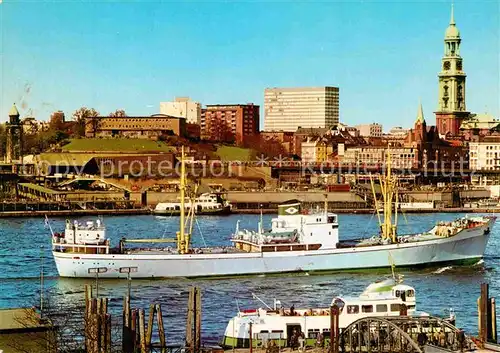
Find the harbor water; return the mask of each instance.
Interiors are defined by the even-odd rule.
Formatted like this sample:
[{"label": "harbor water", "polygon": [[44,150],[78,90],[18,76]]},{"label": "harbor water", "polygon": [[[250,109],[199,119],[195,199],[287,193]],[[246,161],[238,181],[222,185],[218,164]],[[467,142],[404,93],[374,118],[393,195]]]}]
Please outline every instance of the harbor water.
[{"label": "harbor water", "polygon": [[[270,305],[278,298],[284,306],[306,307],[315,306],[329,306],[333,297],[338,295],[349,296],[359,295],[367,285],[391,273],[389,258],[387,270],[319,275],[262,276],[219,279],[133,280],[131,286],[133,307],[146,309],[150,303],[158,303],[162,305],[167,338],[171,342],[179,342],[183,336],[186,313],[187,294],[190,286],[198,286],[202,289],[203,301],[203,338],[214,343],[222,336],[228,320],[237,313],[239,309],[260,307],[264,305],[253,298],[253,293]],[[83,304],[83,289],[86,282],[95,286],[95,280],[58,278],[50,247],[51,236],[43,218],[6,219],[0,219],[0,308],[29,307],[39,305],[40,280],[40,269],[43,262],[45,295],[48,299],[46,305],[56,305],[50,303]],[[457,316],[457,326],[463,328],[470,334],[477,334],[477,300],[482,282],[490,283],[490,296],[498,297],[500,290],[500,257],[497,250],[500,245],[500,226],[497,222],[488,245],[484,261],[469,267],[450,266],[435,268],[426,268],[413,271],[395,270],[404,275],[406,283],[415,287],[417,294],[417,310],[447,317],[449,308],[453,308]],[[113,245],[117,245],[120,238],[172,237],[178,228],[178,217],[137,216],[105,217],[104,222]],[[256,229],[260,217],[256,215],[233,215],[229,216],[199,216],[194,226],[193,246],[216,245],[230,245],[229,239],[235,228],[236,221],[240,219],[240,228]],[[341,214],[339,218],[341,239],[371,237],[378,229],[376,215],[353,215]],[[428,230],[439,220],[453,220],[462,214],[412,214],[400,218],[399,233],[415,233]],[[122,299],[127,290],[126,280],[99,280],[99,294],[110,298],[110,311],[117,314],[121,312]],[[63,231],[65,218],[52,218],[50,224],[54,231]],[[263,215],[264,224],[268,226],[272,215]],[[92,218],[82,216],[81,222]]]}]

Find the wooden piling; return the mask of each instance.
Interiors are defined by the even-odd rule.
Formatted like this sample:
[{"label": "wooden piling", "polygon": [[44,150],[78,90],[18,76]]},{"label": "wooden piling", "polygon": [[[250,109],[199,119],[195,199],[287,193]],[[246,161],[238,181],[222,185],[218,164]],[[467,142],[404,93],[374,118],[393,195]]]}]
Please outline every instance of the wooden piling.
[{"label": "wooden piling", "polygon": [[481,330],[479,333],[479,337],[482,343],[486,343],[488,340],[489,325],[487,317],[488,317],[488,295],[489,297],[488,288],[488,283],[482,283],[481,286],[480,309],[480,326]]},{"label": "wooden piling", "polygon": [[105,314],[105,318],[106,326],[105,324],[106,329],[106,333],[105,346],[106,347],[104,351],[106,353],[111,353],[111,315],[107,313]]},{"label": "wooden piling", "polygon": [[156,308],[154,304],[150,304],[148,321],[146,337],[146,343],[147,347],[150,347],[151,345],[152,336],[153,324],[154,320],[155,308]]},{"label": "wooden piling", "polygon": [[146,342],[145,322],[145,313],[144,309],[139,309],[139,327],[140,347],[140,352],[143,353],[147,353]]},{"label": "wooden piling", "polygon": [[495,298],[491,298],[489,299],[489,303],[490,313],[489,318],[491,330],[490,331],[490,338],[489,342],[497,344],[497,328],[496,309],[496,305]]},{"label": "wooden piling", "polygon": [[187,319],[186,322],[186,345],[187,351],[193,353],[194,349],[193,334],[193,324],[195,293],[195,288],[193,287],[194,288],[190,288],[188,299]]},{"label": "wooden piling", "polygon": [[251,321],[249,324],[249,352],[252,353],[253,353],[253,335],[252,328],[253,324]]},{"label": "wooden piling", "polygon": [[122,353],[133,353],[133,344],[131,324],[130,298],[129,296],[125,296],[123,303],[123,310],[122,315],[123,319],[122,330]]},{"label": "wooden piling", "polygon": [[161,350],[162,352],[166,352],[166,341],[164,327],[162,313],[161,306],[162,305],[158,304],[156,305],[157,319],[158,333],[160,341],[161,346]]},{"label": "wooden piling", "polygon": [[139,332],[137,322],[138,320],[137,309],[133,309],[131,312],[131,322],[130,331],[131,339],[131,343],[130,345],[132,349],[131,350],[133,353],[136,350],[138,343],[137,337]]},{"label": "wooden piling", "polygon": [[332,353],[338,353],[339,351],[339,335],[340,331],[339,326],[339,310],[338,306],[334,305],[330,307],[330,339],[329,352]]},{"label": "wooden piling", "polygon": [[201,311],[202,313],[201,304],[201,292],[199,288],[195,288],[195,342],[194,346],[195,352],[199,352],[201,347]]}]

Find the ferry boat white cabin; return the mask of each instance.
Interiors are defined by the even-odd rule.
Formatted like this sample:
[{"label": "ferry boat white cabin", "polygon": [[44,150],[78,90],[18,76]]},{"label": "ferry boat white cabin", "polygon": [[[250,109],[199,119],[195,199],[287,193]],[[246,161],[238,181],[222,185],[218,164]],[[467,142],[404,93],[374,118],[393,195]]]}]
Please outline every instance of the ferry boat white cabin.
[{"label": "ferry boat white cabin", "polygon": [[[330,339],[330,308],[321,308],[297,309],[291,308],[287,309],[282,308],[243,310],[230,320],[226,328],[222,344],[226,347],[248,347],[249,341],[249,326],[252,322],[252,339],[256,342],[260,342],[272,340],[282,347],[286,345],[294,331],[305,333],[306,345],[313,346],[321,334],[324,339]],[[391,278],[387,280],[376,282],[367,287],[365,291],[357,298],[341,297],[332,298],[331,306],[336,305],[339,309],[339,326],[341,330],[357,320],[366,317],[376,317],[401,316],[402,308],[406,308],[406,314],[410,316],[417,315],[415,289]]]}]

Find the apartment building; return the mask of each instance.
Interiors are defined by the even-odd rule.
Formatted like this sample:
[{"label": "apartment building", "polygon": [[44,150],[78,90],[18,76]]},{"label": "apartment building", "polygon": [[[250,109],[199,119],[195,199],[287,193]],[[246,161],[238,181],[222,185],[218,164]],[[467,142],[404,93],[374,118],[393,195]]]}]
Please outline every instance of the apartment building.
[{"label": "apartment building", "polygon": [[202,139],[223,142],[235,142],[238,144],[244,143],[246,136],[252,136],[259,133],[259,121],[260,117],[259,106],[249,102],[249,104],[219,105],[207,105],[206,109],[202,109],[200,131]]}]

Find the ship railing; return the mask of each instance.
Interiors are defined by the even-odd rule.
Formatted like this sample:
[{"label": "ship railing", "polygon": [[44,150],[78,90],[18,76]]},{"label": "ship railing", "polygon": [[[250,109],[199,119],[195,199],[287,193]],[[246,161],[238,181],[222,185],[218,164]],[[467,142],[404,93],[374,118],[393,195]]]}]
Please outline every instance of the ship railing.
[{"label": "ship railing", "polygon": [[77,244],[63,243],[59,243],[53,242],[52,245],[52,249],[55,251],[61,250],[64,248],[76,248],[97,249],[105,249],[107,255],[109,252],[109,247],[110,249],[109,243],[108,243],[104,245],[86,244]]}]

